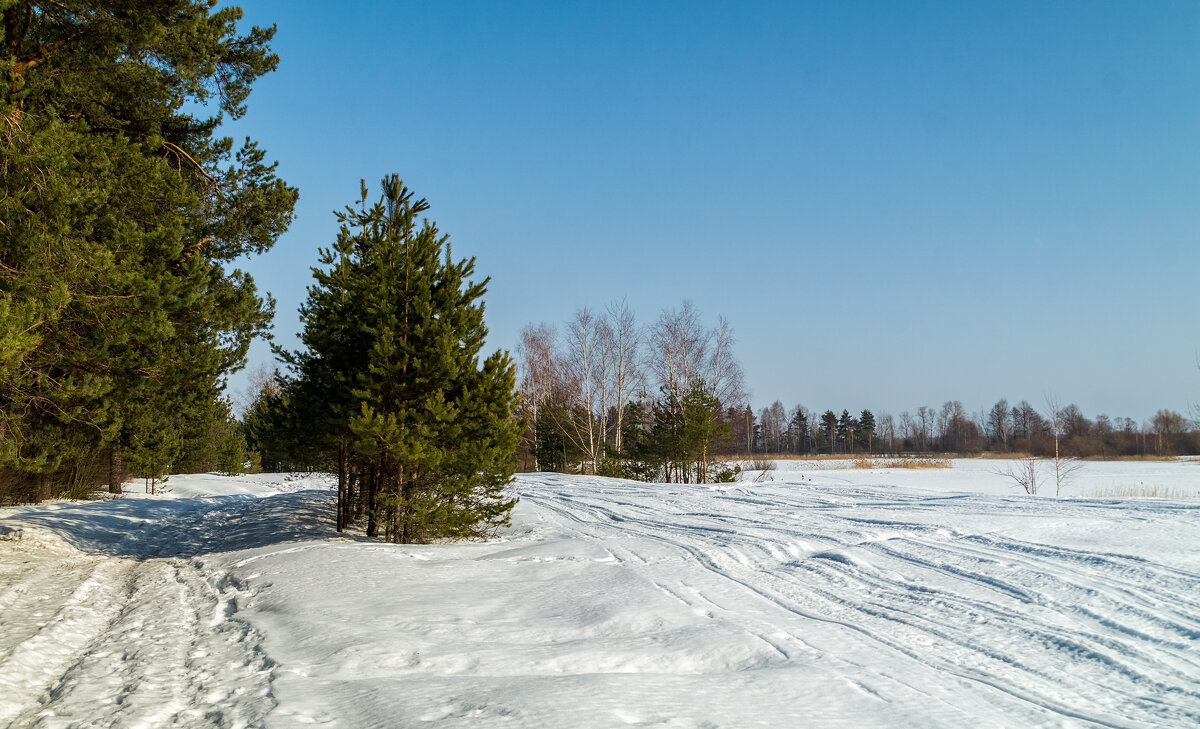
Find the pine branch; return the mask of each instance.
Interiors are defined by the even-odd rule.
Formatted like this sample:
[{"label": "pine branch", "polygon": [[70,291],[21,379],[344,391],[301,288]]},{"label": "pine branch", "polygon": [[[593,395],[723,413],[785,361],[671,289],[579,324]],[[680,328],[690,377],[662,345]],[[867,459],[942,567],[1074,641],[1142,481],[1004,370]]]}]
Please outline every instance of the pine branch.
[{"label": "pine branch", "polygon": [[13,78],[20,78],[24,70],[30,69],[46,61],[50,54],[84,38],[84,33],[77,33],[68,37],[43,46],[36,52],[16,56],[16,65],[12,72]]},{"label": "pine branch", "polygon": [[219,183],[217,179],[211,175],[190,155],[178,146],[163,139],[162,146],[177,155],[177,162],[180,157],[187,159],[210,183],[213,189],[219,189]]}]

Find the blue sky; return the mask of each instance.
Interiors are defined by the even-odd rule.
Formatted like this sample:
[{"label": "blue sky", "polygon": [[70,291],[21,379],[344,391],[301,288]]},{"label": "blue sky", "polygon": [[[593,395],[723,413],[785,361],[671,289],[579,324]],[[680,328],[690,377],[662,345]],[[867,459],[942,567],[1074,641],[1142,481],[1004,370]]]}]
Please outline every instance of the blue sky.
[{"label": "blue sky", "polygon": [[[317,247],[331,243],[337,228],[331,211],[352,202],[362,177],[372,184],[394,171],[431,204],[430,215],[492,283],[486,298],[491,347],[513,348],[526,322],[563,322],[576,309],[625,297],[645,322],[687,298],[712,320],[723,313],[734,325],[754,404],[897,412],[956,398],[973,412],[1003,397],[1041,404],[1048,391],[1086,412],[1144,419],[1161,407],[1184,411],[1200,397],[1200,330],[1194,283],[1200,262],[1200,2],[960,3],[359,2],[353,5],[255,0],[244,4],[247,25],[276,23],[280,68],[257,84],[247,115],[227,132],[257,138],[301,193],[296,222],[273,250],[245,266],[278,301],[276,339],[291,347]],[[251,362],[270,360],[265,346],[255,347]]]}]

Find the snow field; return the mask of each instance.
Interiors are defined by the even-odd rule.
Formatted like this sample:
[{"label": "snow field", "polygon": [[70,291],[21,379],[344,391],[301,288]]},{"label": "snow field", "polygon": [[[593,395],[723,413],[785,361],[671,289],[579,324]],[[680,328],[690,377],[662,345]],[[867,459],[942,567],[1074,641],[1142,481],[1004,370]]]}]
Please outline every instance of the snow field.
[{"label": "snow field", "polygon": [[[0,725],[19,727],[694,727],[1184,727],[1200,722],[1200,500],[1025,497],[995,473],[995,461],[956,461],[950,470],[880,471],[782,465],[770,482],[712,486],[649,484],[553,474],[518,475],[514,526],[487,544],[390,545],[331,531],[332,495],[324,478],[173,476],[166,497],[27,507],[0,511],[0,642]],[[1076,484],[1080,493],[1131,478],[1196,489],[1200,464],[1088,463]]]}]

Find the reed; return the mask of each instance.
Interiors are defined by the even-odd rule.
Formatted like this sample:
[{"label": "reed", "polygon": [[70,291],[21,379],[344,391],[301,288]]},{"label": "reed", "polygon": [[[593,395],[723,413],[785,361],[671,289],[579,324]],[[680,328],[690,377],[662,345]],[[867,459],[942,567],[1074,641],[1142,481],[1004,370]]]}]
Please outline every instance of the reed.
[{"label": "reed", "polygon": [[950,459],[940,458],[920,457],[922,458],[860,458],[853,461],[854,468],[861,469],[886,468],[919,469],[930,469],[951,468],[951,463]]},{"label": "reed", "polygon": [[1100,498],[1158,498],[1171,499],[1200,498],[1200,490],[1192,490],[1154,485],[1147,486],[1142,484],[1134,486],[1118,486],[1093,489],[1086,493],[1086,496]]}]

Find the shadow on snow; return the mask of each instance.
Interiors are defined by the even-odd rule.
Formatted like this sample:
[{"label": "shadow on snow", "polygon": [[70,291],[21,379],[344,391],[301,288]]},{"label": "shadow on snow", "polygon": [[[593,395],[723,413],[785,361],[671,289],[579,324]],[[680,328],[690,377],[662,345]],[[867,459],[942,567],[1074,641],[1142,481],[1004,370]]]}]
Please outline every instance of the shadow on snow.
[{"label": "shadow on snow", "polygon": [[25,509],[0,521],[0,528],[35,528],[52,532],[74,547],[86,553],[142,560],[160,558],[183,558],[223,552],[270,546],[305,540],[339,538],[363,540],[367,537],[336,533],[333,522],[336,494],[327,490],[308,490],[262,497],[244,494],[162,500],[142,499],[117,499],[105,502],[66,503]]}]

